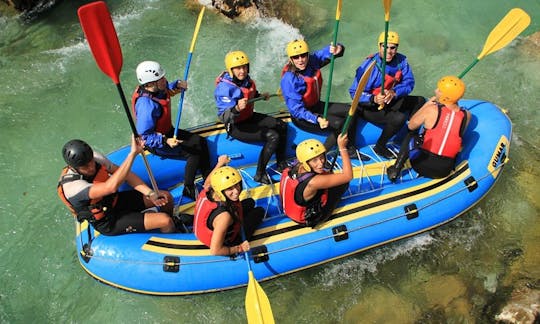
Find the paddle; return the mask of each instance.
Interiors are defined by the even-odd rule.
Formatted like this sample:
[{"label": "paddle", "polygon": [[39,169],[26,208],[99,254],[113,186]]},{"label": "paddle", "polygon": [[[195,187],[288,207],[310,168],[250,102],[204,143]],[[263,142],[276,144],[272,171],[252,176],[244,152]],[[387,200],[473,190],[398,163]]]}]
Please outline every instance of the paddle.
[{"label": "paddle", "polygon": [[478,56],[458,77],[461,78],[484,57],[506,46],[525,29],[529,26],[531,18],[526,12],[519,8],[512,8],[507,14],[495,27],[490,33],[485,43],[482,51]]},{"label": "paddle", "polygon": [[[113,83],[117,86],[132,132],[135,137],[139,137],[123,91],[120,83],[119,76],[123,62],[123,58],[118,38],[108,9],[104,1],[97,1],[81,6],[78,10],[78,14],[80,23],[87,40],[92,53],[99,68],[112,79]],[[158,193],[158,188],[153,175],[149,164],[143,152],[141,154],[153,188],[154,192]]]},{"label": "paddle", "polygon": [[[248,100],[247,103],[253,103],[258,101],[266,99],[265,98],[265,96],[258,96],[260,97],[253,98]],[[273,94],[269,94],[268,98],[272,97],[279,96],[278,92]]]},{"label": "paddle", "polygon": [[[333,72],[334,66],[335,56],[336,55],[332,54],[330,63],[330,67],[328,81],[328,88],[327,90],[325,104],[324,109],[323,118],[326,119],[327,115],[330,97],[332,81]],[[333,41],[333,45],[337,46],[337,38],[341,13],[342,1],[340,0],[337,1],[336,10],[336,18],[334,30]]]},{"label": "paddle", "polygon": [[[383,0],[383,4],[385,12],[385,24],[384,49],[384,53],[382,61],[382,72],[381,91],[381,95],[384,95],[384,90],[385,80],[386,58],[387,52],[387,48],[388,32],[389,28],[390,12],[391,4],[392,0]],[[382,103],[378,108],[378,110],[380,110],[384,108],[384,103]]]},{"label": "paddle", "polygon": [[[375,65],[375,61],[372,61],[362,75],[359,81],[349,110],[348,115],[342,128],[341,134],[344,135],[348,131],[352,118],[356,112],[358,105],[359,100],[362,93],[365,87]],[[330,171],[333,169],[337,159],[338,154],[336,154],[331,165]]]},{"label": "paddle", "polygon": [[[248,251],[244,251],[244,255],[248,266],[248,285],[245,300],[245,306],[248,323],[261,323],[268,324],[275,323],[269,300],[266,294],[254,277],[251,267]],[[245,233],[243,227],[241,229],[242,240],[246,239]]]},{"label": "paddle", "polygon": [[[202,20],[205,10],[205,6],[203,6],[200,11],[194,32],[186,63],[184,74],[184,80],[187,81],[191,61],[196,41]],[[185,91],[181,91],[181,96],[179,101],[177,118],[175,126],[174,140],[177,138],[180,121],[182,112],[185,93]]]}]

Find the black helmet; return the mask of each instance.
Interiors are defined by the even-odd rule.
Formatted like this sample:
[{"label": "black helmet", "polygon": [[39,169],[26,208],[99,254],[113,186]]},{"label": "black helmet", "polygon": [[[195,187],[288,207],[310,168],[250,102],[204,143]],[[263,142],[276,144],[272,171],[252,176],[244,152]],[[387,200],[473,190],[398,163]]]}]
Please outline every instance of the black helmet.
[{"label": "black helmet", "polygon": [[80,167],[85,165],[93,159],[93,151],[91,147],[87,143],[83,141],[78,139],[74,139],[67,142],[64,146],[62,150],[62,154],[65,161],[68,165],[74,168]]}]

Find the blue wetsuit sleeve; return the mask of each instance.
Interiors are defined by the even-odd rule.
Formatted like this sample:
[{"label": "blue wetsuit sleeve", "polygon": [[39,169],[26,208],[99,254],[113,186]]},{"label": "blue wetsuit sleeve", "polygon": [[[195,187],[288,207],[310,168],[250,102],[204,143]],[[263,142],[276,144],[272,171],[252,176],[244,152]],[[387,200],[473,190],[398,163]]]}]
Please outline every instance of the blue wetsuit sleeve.
[{"label": "blue wetsuit sleeve", "polygon": [[302,119],[314,124],[317,124],[317,115],[307,110],[302,99],[303,94],[306,90],[306,85],[302,77],[295,74],[291,72],[286,72],[283,76],[280,83],[281,88],[284,99],[287,107],[290,113],[294,118],[298,119]]},{"label": "blue wetsuit sleeve", "polygon": [[136,126],[138,134],[142,136],[145,141],[146,146],[153,148],[161,148],[163,145],[163,141],[162,134],[155,132],[156,122],[159,117],[159,105],[147,97],[139,97],[135,103],[136,121]]},{"label": "blue wetsuit sleeve", "polygon": [[233,114],[240,114],[234,108],[237,104],[238,100],[244,97],[241,89],[225,82],[221,81],[217,85],[214,92],[214,96],[217,109],[217,115],[220,116],[229,109]]},{"label": "blue wetsuit sleeve", "polygon": [[415,85],[415,81],[413,73],[411,69],[405,56],[401,54],[398,54],[402,71],[402,81],[394,86],[394,91],[396,92],[396,96],[399,98],[409,95],[413,90]]}]

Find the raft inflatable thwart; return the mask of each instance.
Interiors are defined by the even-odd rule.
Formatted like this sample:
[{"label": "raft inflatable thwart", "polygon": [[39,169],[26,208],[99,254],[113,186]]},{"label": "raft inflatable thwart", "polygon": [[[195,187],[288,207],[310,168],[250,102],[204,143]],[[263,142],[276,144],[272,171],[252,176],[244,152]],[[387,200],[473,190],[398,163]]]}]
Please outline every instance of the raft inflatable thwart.
[{"label": "raft inflatable thwart", "polygon": [[[284,215],[279,197],[279,173],[275,164],[270,163],[267,172],[276,183],[269,185],[261,185],[253,180],[257,159],[263,144],[248,144],[228,137],[223,124],[217,123],[197,127],[190,130],[207,138],[212,161],[216,162],[219,155],[227,154],[232,158],[229,165],[239,169],[243,178],[244,196],[252,197],[266,212],[265,219],[252,238],[250,255],[253,274],[259,282],[311,267],[436,228],[463,214],[483,198],[493,186],[507,160],[512,129],[511,122],[505,112],[492,103],[476,100],[461,100],[458,104],[471,112],[472,118],[464,136],[464,146],[457,158],[455,169],[447,178],[431,179],[419,176],[407,163],[395,183],[390,182],[386,175],[386,169],[396,161],[379,157],[372,149],[381,131],[381,127],[359,120],[356,146],[360,152],[370,157],[369,161],[353,159],[354,177],[340,203],[329,220],[313,228],[300,226]],[[87,273],[101,282],[133,292],[156,295],[183,295],[218,291],[248,285],[245,254],[234,256],[215,256],[191,233],[164,234],[156,232],[108,236],[101,235],[85,222],[76,224],[76,243],[80,263]],[[172,160],[149,154],[147,158],[159,187],[170,190],[177,204],[177,212],[193,214],[194,202],[182,196],[184,160]],[[293,158],[296,145],[306,138],[314,138],[324,141],[325,136],[305,132],[294,126],[286,112],[275,115],[289,124],[287,156]],[[138,157],[131,169],[149,184],[149,179],[142,159]],[[108,155],[114,163],[120,164],[130,150],[127,146]],[[388,146],[397,154],[400,142],[406,132],[405,127]],[[338,158],[334,172],[340,172],[340,159]],[[197,185],[201,188],[202,178]]]}]

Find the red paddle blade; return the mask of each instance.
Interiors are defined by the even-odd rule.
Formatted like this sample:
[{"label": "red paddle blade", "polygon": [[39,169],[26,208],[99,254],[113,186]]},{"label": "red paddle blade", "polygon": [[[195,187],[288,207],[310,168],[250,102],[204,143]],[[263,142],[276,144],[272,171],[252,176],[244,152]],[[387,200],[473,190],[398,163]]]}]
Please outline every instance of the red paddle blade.
[{"label": "red paddle blade", "polygon": [[81,6],[78,10],[78,14],[80,23],[87,40],[92,53],[98,66],[104,73],[110,77],[115,84],[119,84],[119,76],[123,62],[123,58],[118,38],[108,9],[104,1],[97,1]]}]

